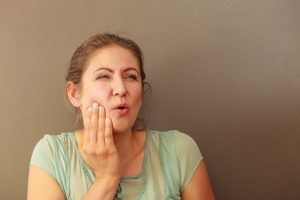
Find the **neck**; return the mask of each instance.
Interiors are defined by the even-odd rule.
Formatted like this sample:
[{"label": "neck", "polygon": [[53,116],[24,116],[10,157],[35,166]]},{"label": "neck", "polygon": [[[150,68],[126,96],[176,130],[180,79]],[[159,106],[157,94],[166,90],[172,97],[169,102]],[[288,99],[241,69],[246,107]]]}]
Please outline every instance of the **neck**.
[{"label": "neck", "polygon": [[122,162],[124,162],[129,159],[139,146],[138,143],[135,132],[130,129],[124,132],[114,132],[114,134],[113,134],[115,146],[117,147]]}]

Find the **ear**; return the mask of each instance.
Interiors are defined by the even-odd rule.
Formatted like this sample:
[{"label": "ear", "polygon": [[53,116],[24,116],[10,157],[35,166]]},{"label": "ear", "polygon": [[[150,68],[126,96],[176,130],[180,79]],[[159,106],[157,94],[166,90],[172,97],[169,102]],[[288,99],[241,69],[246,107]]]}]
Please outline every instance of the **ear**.
[{"label": "ear", "polygon": [[77,85],[75,85],[72,81],[68,81],[67,84],[66,89],[68,97],[73,106],[78,107],[82,106],[81,105],[80,97],[79,93],[79,89]]}]

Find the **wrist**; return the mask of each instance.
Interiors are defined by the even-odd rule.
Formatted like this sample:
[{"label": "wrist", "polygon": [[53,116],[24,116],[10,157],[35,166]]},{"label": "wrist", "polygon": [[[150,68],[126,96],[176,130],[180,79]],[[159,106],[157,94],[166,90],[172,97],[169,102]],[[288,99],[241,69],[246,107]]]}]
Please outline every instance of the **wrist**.
[{"label": "wrist", "polygon": [[118,185],[120,181],[120,177],[116,176],[107,176],[105,177],[101,176],[101,177],[96,175],[95,178],[94,183],[97,184],[107,186],[108,188],[111,187],[113,188],[118,186]]},{"label": "wrist", "polygon": [[84,196],[82,200],[92,200],[96,199],[109,200],[113,199],[117,190],[120,179],[121,178],[110,178],[106,177],[100,178],[96,177],[94,181],[89,190]]}]

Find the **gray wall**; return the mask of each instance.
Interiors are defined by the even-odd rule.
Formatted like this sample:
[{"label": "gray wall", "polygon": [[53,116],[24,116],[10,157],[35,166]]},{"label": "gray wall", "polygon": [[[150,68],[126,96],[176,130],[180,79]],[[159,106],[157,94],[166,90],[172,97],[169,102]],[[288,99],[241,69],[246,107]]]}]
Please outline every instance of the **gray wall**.
[{"label": "gray wall", "polygon": [[178,129],[191,135],[197,142],[205,158],[217,198],[226,200],[281,199],[297,199],[300,195],[300,158],[300,122],[300,1],[294,0],[193,0],[177,1],[105,0],[77,1],[0,0],[0,74],[1,108],[0,117],[1,129],[0,152],[1,162],[0,199],[11,200],[25,199],[26,194],[28,166],[32,150],[37,141],[46,133],[56,134],[68,130],[74,130],[74,119],[64,103],[64,75],[68,61],[73,51],[85,38],[98,32],[108,31],[115,32],[121,31],[141,45],[145,55],[147,78],[152,85],[153,91],[146,110],[150,128],[163,130],[170,129]]}]

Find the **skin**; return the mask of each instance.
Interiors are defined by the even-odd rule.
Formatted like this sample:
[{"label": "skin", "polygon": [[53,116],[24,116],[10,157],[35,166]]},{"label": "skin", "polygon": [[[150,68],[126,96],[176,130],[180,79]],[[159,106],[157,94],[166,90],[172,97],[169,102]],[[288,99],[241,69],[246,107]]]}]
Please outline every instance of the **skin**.
[{"label": "skin", "polygon": [[[113,199],[121,177],[138,175],[142,168],[146,136],[145,131],[131,131],[142,103],[142,83],[138,64],[137,60],[131,52],[119,46],[113,45],[97,50],[92,54],[86,70],[83,75],[81,84],[79,86],[75,85],[71,82],[67,82],[67,91],[69,99],[73,105],[80,108],[82,113],[83,119],[84,129],[75,132],[78,148],[85,162],[95,172],[95,180],[83,198],[91,200],[98,199],[109,200]],[[58,183],[51,177],[41,169],[33,165],[30,166],[28,184],[28,194],[27,199],[32,200],[64,200],[63,192]],[[182,193],[182,199],[200,199],[209,200],[214,198],[204,161],[202,161],[199,165],[191,181]],[[125,103],[129,106],[127,114],[120,114],[114,108],[120,103]]]}]

